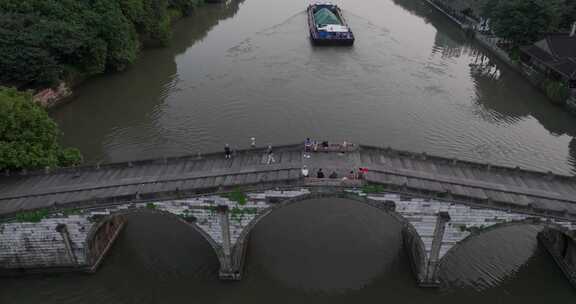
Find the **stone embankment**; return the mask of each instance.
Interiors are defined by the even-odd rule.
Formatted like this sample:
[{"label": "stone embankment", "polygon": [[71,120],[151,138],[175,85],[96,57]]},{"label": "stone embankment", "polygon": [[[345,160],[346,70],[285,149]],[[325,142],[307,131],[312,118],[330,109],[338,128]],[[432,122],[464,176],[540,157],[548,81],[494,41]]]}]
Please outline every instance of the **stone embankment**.
[{"label": "stone embankment", "polygon": [[35,102],[46,108],[50,108],[60,104],[68,98],[72,97],[73,92],[71,87],[67,83],[63,82],[54,88],[48,88],[38,91],[33,97],[34,102]]}]

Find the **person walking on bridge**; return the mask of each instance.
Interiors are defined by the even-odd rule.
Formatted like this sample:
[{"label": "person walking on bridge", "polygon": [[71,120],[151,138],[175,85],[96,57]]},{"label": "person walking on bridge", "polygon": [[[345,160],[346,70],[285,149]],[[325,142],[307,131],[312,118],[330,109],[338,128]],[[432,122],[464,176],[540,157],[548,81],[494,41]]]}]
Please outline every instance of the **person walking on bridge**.
[{"label": "person walking on bridge", "polygon": [[275,162],[274,154],[273,153],[272,147],[270,144],[267,149],[267,164],[270,164]]},{"label": "person walking on bridge", "polygon": [[225,144],[224,150],[225,154],[225,159],[231,159],[231,150],[228,144]]}]

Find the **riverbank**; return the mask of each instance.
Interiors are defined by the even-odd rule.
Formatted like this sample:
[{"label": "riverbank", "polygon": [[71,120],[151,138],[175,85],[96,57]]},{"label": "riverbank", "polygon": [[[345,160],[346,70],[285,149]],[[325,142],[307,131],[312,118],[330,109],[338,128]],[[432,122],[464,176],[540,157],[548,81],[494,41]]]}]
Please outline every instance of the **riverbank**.
[{"label": "riverbank", "polygon": [[436,9],[456,24],[461,29],[471,36],[481,45],[488,50],[500,60],[505,63],[548,97],[551,103],[563,106],[572,113],[576,113],[576,97],[574,93],[570,94],[568,98],[563,100],[550,96],[547,90],[547,76],[531,67],[517,60],[512,59],[507,52],[499,47],[497,42],[501,39],[492,35],[492,36],[477,30],[477,22],[469,17],[457,12],[455,9],[451,8],[446,4],[433,0],[423,0]]},{"label": "riverbank", "polygon": [[[64,81],[54,88],[48,88],[38,91],[34,96],[34,101],[48,109],[58,106],[70,101],[74,98],[74,88],[76,88],[97,75],[88,76],[80,74],[70,77],[71,81]],[[168,31],[172,31],[172,26],[182,19],[189,16],[190,12],[184,12],[173,9],[169,9],[170,27]],[[141,40],[142,47],[140,52],[153,48],[163,47],[170,41],[150,40]],[[221,0],[192,0],[193,5],[193,9],[195,9],[199,6],[208,3],[215,3]]]}]

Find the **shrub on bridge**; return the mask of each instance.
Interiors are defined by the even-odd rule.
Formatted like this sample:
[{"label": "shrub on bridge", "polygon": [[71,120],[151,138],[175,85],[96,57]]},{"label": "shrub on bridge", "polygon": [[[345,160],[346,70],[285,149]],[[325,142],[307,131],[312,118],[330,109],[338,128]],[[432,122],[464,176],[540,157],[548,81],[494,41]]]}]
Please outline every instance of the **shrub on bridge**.
[{"label": "shrub on bridge", "polygon": [[369,184],[362,187],[362,192],[367,193],[365,194],[376,193],[380,193],[385,192],[385,188],[381,185],[371,184]]},{"label": "shrub on bridge", "polygon": [[49,214],[48,210],[44,209],[33,211],[27,212],[23,212],[16,214],[15,219],[16,217],[16,221],[21,222],[28,222],[37,223],[48,216]]},{"label": "shrub on bridge", "polygon": [[240,205],[245,205],[247,201],[247,197],[246,194],[240,189],[238,188],[233,191],[225,195],[225,197],[226,197],[232,201],[234,201]]},{"label": "shrub on bridge", "polygon": [[31,93],[18,92],[14,89],[0,87],[0,169],[28,169],[63,166],[78,164],[82,160],[80,152],[76,149],[63,149],[58,142],[59,131],[55,122],[50,118],[45,110],[33,102]]},{"label": "shrub on bridge", "polygon": [[231,220],[235,220],[239,222],[247,215],[252,214],[256,214],[258,213],[258,209],[253,207],[252,208],[248,207],[247,208],[233,207],[230,212],[230,216]]}]

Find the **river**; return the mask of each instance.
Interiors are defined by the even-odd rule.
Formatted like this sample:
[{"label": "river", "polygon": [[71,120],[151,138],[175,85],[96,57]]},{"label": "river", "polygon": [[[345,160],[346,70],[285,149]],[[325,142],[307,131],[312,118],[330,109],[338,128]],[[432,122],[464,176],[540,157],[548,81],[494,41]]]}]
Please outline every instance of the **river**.
[{"label": "river", "polygon": [[[343,140],[407,150],[561,173],[573,173],[576,162],[576,124],[573,116],[550,104],[544,96],[513,71],[496,61],[445,18],[421,0],[384,0],[342,1],[341,6],[358,40],[352,48],[312,47],[308,41],[305,14],[306,1],[268,0],[233,1],[223,8],[212,6],[200,9],[197,14],[179,23],[170,48],[147,51],[129,71],[92,80],[77,90],[78,98],[53,112],[64,133],[64,144],[80,148],[89,161],[117,161],[221,150],[226,142],[237,148],[246,148],[253,135],[259,145],[293,143],[309,137]],[[476,72],[469,65],[483,61],[494,65],[483,73]]]},{"label": "river", "polygon": [[[292,143],[310,137],[343,140],[480,161],[568,174],[576,172],[576,118],[549,103],[542,94],[464,35],[452,23],[421,0],[338,0],[358,40],[351,48],[313,47],[308,43],[304,0],[233,0],[228,3],[201,7],[194,15],[178,23],[170,47],[146,51],[138,62],[126,72],[99,77],[77,89],[77,99],[51,112],[64,132],[63,144],[80,148],[89,162],[127,160],[221,150],[225,142],[237,148],[248,147],[250,137],[256,137],[258,145]],[[576,295],[549,256],[536,243],[537,226],[514,226],[491,231],[469,240],[441,268],[442,287],[437,290],[418,289],[401,246],[400,225],[357,203],[333,199],[296,204],[274,213],[257,225],[249,245],[246,275],[242,282],[229,283],[217,281],[218,262],[206,241],[183,224],[157,215],[134,215],[100,270],[94,275],[69,275],[0,279],[0,303],[264,303],[375,303],[404,301],[408,303],[530,303],[575,301]],[[485,69],[474,68],[483,62]]]}]

